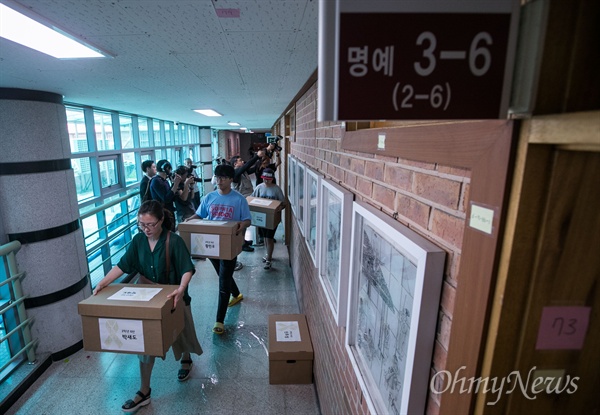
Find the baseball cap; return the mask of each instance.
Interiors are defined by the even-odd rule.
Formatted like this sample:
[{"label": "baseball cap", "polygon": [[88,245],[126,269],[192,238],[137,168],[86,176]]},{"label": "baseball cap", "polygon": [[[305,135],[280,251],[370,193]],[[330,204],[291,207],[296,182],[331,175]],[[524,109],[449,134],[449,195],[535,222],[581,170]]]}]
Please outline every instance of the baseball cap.
[{"label": "baseball cap", "polygon": [[265,168],[262,173],[261,178],[265,179],[273,179],[274,177],[274,170],[273,170],[269,168]]}]

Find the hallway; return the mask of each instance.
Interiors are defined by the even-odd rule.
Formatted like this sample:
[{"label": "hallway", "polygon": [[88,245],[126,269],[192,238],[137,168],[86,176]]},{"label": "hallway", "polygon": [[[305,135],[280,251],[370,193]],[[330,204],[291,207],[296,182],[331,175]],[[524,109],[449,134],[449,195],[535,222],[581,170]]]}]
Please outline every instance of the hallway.
[{"label": "hallway", "polygon": [[[226,334],[220,336],[212,333],[217,304],[218,280],[210,261],[196,261],[197,271],[190,284],[191,305],[197,332],[204,354],[200,357],[193,355],[194,365],[190,379],[182,384],[176,378],[179,366],[170,352],[164,361],[157,359],[152,378],[152,402],[137,412],[142,415],[159,414],[271,414],[316,415],[320,413],[314,385],[269,385],[268,341],[268,315],[299,313],[293,277],[289,265],[287,248],[284,244],[280,225],[275,246],[273,267],[269,270],[263,270],[264,247],[256,247],[254,252],[242,252],[238,258],[245,266],[233,276],[245,298],[240,304],[229,308],[225,323]],[[137,359],[134,355],[80,351],[64,360],[54,363],[10,409],[7,413],[12,415],[39,414],[89,415],[123,413],[120,408],[127,399],[132,399],[139,386],[139,375]]]}]

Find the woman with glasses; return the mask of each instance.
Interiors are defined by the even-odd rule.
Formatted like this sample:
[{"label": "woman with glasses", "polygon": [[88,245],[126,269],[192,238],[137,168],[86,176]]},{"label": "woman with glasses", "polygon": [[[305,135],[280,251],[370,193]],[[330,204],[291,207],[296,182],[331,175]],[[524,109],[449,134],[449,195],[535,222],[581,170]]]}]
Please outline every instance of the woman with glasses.
[{"label": "woman with glasses", "polygon": [[[188,292],[188,285],[195,271],[189,251],[181,238],[171,231],[170,216],[166,215],[160,202],[156,201],[146,201],[138,209],[138,225],[140,232],[136,234],[126,251],[119,261],[96,286],[93,293],[95,295],[125,273],[139,273],[138,284],[158,284],[179,285],[167,298],[173,298],[174,307],[184,307],[184,329],[172,346],[173,353],[177,361],[181,360],[181,368],[178,373],[177,380],[183,382],[189,378],[192,367],[191,352],[201,356],[203,352],[196,335],[190,307],[191,299]],[[133,412],[150,403],[151,390],[150,385],[151,375],[155,360],[155,356],[139,355],[141,382],[141,386],[134,399],[126,401],[122,408],[123,412]],[[170,260],[169,271],[167,276],[166,248],[167,240]]]}]

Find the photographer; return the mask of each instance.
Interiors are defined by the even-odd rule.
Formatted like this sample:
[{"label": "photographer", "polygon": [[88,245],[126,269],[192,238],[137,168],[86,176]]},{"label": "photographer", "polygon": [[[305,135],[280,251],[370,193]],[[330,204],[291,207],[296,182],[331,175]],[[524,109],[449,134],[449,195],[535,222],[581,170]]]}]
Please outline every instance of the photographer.
[{"label": "photographer", "polygon": [[255,168],[256,182],[257,186],[263,182],[262,175],[263,171],[268,168],[275,171],[281,163],[280,153],[281,147],[275,142],[271,142],[267,147],[262,158],[258,162]]},{"label": "photographer", "polygon": [[200,182],[201,180],[195,170],[197,166],[193,164],[192,160],[190,158],[186,158],[185,161],[186,166],[190,169],[191,174],[194,178],[193,182],[190,186],[190,190],[194,190],[192,202],[194,203],[195,208],[199,207],[200,203],[200,193],[198,190],[198,186],[196,183]]},{"label": "photographer", "polygon": [[177,222],[180,223],[184,221],[195,213],[196,208],[193,202],[195,191],[195,185],[194,177],[192,174],[193,170],[185,166],[179,166],[175,173],[181,177],[182,181],[179,185],[178,189],[175,192],[175,196],[174,201],[175,205]]},{"label": "photographer", "polygon": [[[172,177],[172,166],[168,160],[163,159],[156,163],[157,174],[154,179],[150,182],[150,188],[152,199],[161,202],[164,208],[172,214],[174,219],[175,211],[175,207],[173,202],[175,197],[175,191],[178,189],[181,182],[181,176],[176,174]],[[172,230],[173,232],[175,229],[175,221],[173,219]],[[173,184],[169,183],[168,178],[172,178]]]}]

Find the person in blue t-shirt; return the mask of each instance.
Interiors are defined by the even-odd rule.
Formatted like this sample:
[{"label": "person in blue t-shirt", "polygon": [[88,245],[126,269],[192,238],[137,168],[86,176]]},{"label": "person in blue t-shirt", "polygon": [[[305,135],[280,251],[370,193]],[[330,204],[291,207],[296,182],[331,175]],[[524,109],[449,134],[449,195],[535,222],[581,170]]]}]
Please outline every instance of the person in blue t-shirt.
[{"label": "person in blue t-shirt", "polygon": [[[236,233],[244,232],[251,223],[251,213],[246,198],[231,188],[235,172],[232,165],[220,164],[215,169],[214,174],[217,184],[217,190],[209,193],[202,199],[201,204],[194,215],[187,220],[199,218],[218,221],[238,221],[238,228]],[[233,275],[237,260],[237,257],[230,260],[218,259],[210,259],[219,277],[219,298],[215,324],[213,328],[215,334],[224,334],[224,321],[228,306],[232,306],[240,302],[243,298],[234,280]]]}]

